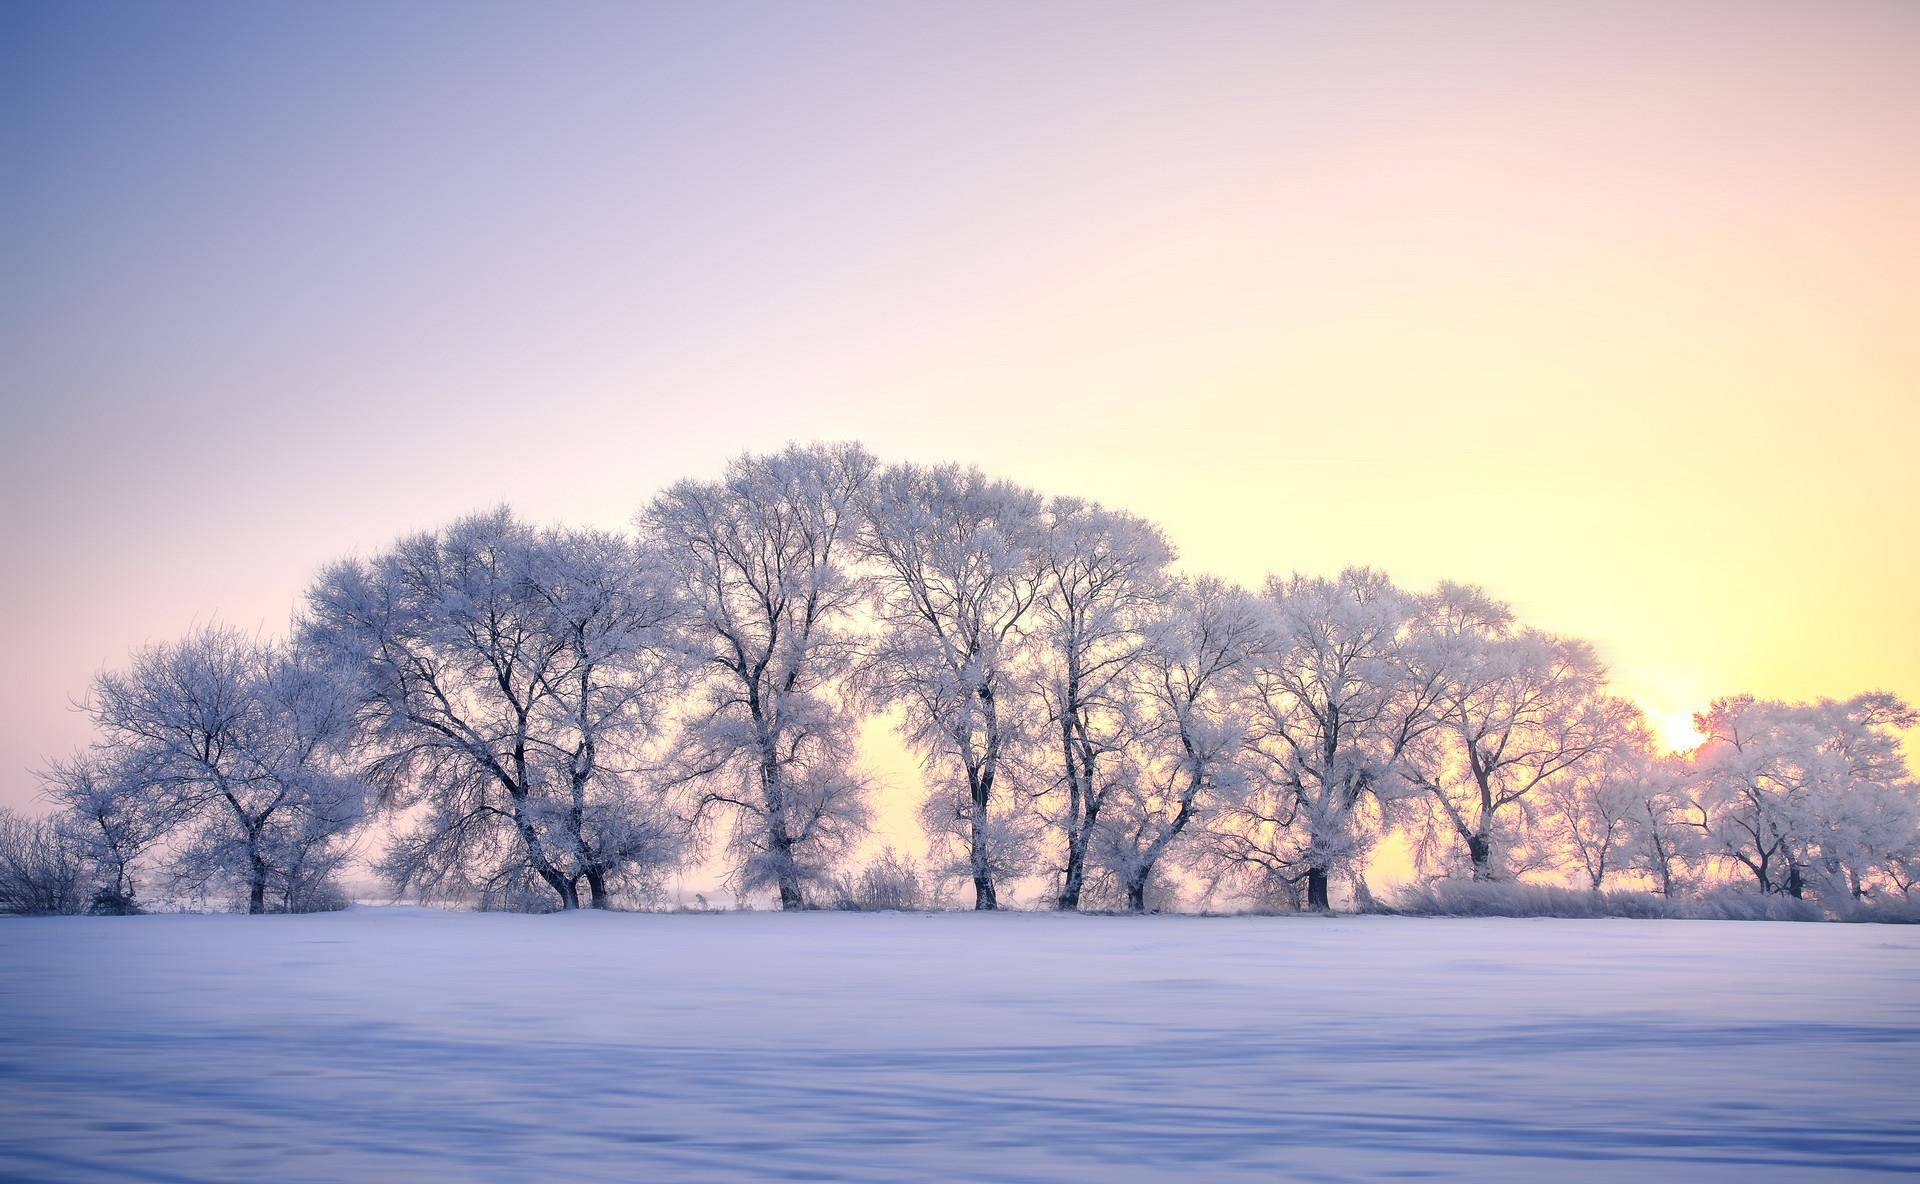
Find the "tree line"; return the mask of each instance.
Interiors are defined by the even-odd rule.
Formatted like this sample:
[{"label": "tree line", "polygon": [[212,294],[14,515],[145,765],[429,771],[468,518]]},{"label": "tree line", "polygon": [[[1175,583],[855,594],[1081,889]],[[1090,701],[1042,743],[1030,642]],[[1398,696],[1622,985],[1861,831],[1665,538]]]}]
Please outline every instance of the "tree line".
[{"label": "tree line", "polygon": [[[1675,895],[1722,883],[1829,903],[1908,898],[1920,869],[1920,797],[1899,746],[1916,713],[1885,692],[1805,704],[1723,697],[1696,718],[1705,740],[1691,753],[1660,753],[1638,708],[1612,693],[1591,645],[1529,627],[1482,589],[1450,583],[1416,593],[1369,569],[1271,579],[1259,593],[1176,569],[1174,549],[1151,522],[1077,498],[1046,496],[964,466],[883,465],[859,445],[815,445],[733,460],[718,481],[681,481],[651,500],[626,533],[537,527],[499,508],[323,569],[283,640],[205,626],[97,677],[84,701],[96,738],[40,772],[55,815],[0,826],[0,909],[55,912],[48,900],[127,912],[155,874],[172,890],[231,891],[252,912],[320,907],[340,899],[337,878],[375,819],[392,833],[374,865],[411,896],[569,909],[648,901],[677,870],[720,852],[733,892],[771,894],[786,910],[829,905],[863,874],[848,865],[869,833],[876,787],[854,750],[860,721],[883,713],[924,765],[928,871],[993,910],[1014,882],[1040,877],[1057,908],[1152,909],[1180,882],[1266,906],[1329,909],[1337,885],[1368,904],[1364,865],[1385,835],[1406,834],[1424,875],[1494,881],[1541,874]],[[891,854],[863,880],[891,902],[908,863]]]}]

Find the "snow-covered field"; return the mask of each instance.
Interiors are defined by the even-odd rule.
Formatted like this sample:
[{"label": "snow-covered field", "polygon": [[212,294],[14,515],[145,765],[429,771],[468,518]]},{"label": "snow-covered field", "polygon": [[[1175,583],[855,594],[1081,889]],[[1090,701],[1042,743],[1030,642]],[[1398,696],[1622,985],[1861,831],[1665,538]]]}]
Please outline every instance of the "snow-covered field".
[{"label": "snow-covered field", "polygon": [[186,916],[0,922],[0,1179],[40,1181],[847,1180],[1396,1179],[1483,1181],[1868,1180],[1920,1173],[1920,929],[1872,926],[1526,920],[1106,918],[1052,915],[472,915],[399,908],[302,917]]}]

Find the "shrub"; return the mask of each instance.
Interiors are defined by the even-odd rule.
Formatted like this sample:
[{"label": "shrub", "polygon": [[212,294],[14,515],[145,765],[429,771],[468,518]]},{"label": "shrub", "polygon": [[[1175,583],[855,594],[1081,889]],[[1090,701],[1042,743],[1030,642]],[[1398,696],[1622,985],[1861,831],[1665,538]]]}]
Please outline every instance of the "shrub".
[{"label": "shrub", "polygon": [[1549,885],[1504,881],[1494,882],[1445,879],[1403,887],[1385,912],[1421,916],[1451,916],[1669,919],[1808,922],[1826,920],[1826,914],[1817,903],[1777,894],[1763,895],[1722,888],[1693,898],[1670,898],[1647,892],[1617,891],[1600,892]]},{"label": "shrub", "polygon": [[1827,913],[1815,902],[1780,894],[1762,894],[1720,887],[1699,897],[1675,899],[1671,916],[1685,919],[1708,920],[1813,922],[1827,920]]},{"label": "shrub", "polygon": [[831,887],[832,907],[852,911],[920,911],[930,906],[924,873],[916,861],[887,848],[872,862],[855,874],[837,878]]},{"label": "shrub", "polygon": [[284,911],[291,913],[313,913],[345,910],[352,903],[346,893],[330,875],[312,882],[302,883],[287,893],[284,902]]},{"label": "shrub", "polygon": [[10,811],[0,809],[0,913],[19,915],[45,915],[78,914],[84,912],[88,903],[86,862],[79,844],[53,820],[25,818]]},{"label": "shrub", "polygon": [[1844,922],[1869,923],[1920,924],[1920,902],[1897,898],[1873,901],[1856,901],[1835,910],[1835,919]]},{"label": "shrub", "polygon": [[1515,882],[1442,879],[1401,888],[1387,911],[1418,916],[1469,916],[1590,918],[1613,915],[1603,893],[1552,886]]},{"label": "shrub", "polygon": [[87,909],[88,915],[101,916],[124,916],[141,914],[143,910],[130,894],[124,893],[109,885],[95,891]]}]

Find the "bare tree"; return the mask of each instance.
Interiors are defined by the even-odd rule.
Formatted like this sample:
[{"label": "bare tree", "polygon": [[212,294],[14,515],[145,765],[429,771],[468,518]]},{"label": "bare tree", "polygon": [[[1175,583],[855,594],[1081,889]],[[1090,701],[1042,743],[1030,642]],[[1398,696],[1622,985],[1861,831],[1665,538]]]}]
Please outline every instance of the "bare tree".
[{"label": "bare tree", "polygon": [[851,664],[850,614],[866,593],[849,564],[858,527],[856,502],[872,478],[874,461],[857,445],[791,447],[779,455],[735,459],[719,483],[682,482],[665,491],[641,516],[642,529],[668,557],[683,595],[682,632],[706,673],[685,736],[682,777],[700,788],[701,809],[730,811],[735,890],[774,888],[784,909],[807,908],[810,889],[826,884],[836,863],[857,842],[869,821],[868,786],[855,768],[854,722],[829,689]]},{"label": "bare tree", "polygon": [[675,656],[666,633],[672,600],[659,562],[626,539],[605,533],[533,530],[504,509],[460,520],[441,532],[412,536],[371,561],[336,563],[313,588],[299,632],[303,645],[352,678],[367,775],[408,821],[382,865],[398,884],[425,894],[480,890],[528,870],[550,889],[563,909],[580,907],[583,884],[592,907],[609,907],[617,884],[644,884],[679,857],[684,831],[668,794],[643,765],[664,702],[673,689]]},{"label": "bare tree", "polygon": [[975,889],[975,909],[998,908],[997,881],[1025,870],[1032,856],[1031,819],[1010,800],[1009,772],[1025,736],[1023,698],[1031,695],[1031,671],[1023,667],[1023,629],[1043,586],[1041,504],[1036,494],[1008,483],[988,479],[974,468],[901,466],[885,473],[868,494],[863,549],[876,568],[875,611],[881,627],[862,660],[861,686],[868,702],[902,709],[906,739],[922,754],[933,784],[924,817],[934,838],[958,846]]},{"label": "bare tree", "polygon": [[1244,792],[1248,754],[1247,730],[1240,716],[1248,667],[1261,642],[1263,621],[1250,595],[1216,580],[1204,578],[1177,586],[1160,616],[1144,628],[1145,642],[1129,679],[1135,725],[1131,744],[1111,789],[1111,807],[1098,820],[1093,849],[1098,863],[1118,878],[1129,911],[1145,910],[1148,887],[1165,858],[1191,831],[1204,827],[1218,809],[1230,808]]},{"label": "bare tree", "polygon": [[1039,683],[1054,736],[1052,818],[1062,835],[1064,851],[1057,905],[1062,910],[1078,909],[1103,805],[1116,786],[1115,771],[1125,766],[1136,725],[1130,683],[1146,644],[1145,630],[1168,593],[1166,567],[1174,555],[1157,528],[1140,519],[1073,498],[1053,498],[1044,510],[1045,528],[1038,553],[1040,590],[1033,609],[1033,639],[1040,668]]}]

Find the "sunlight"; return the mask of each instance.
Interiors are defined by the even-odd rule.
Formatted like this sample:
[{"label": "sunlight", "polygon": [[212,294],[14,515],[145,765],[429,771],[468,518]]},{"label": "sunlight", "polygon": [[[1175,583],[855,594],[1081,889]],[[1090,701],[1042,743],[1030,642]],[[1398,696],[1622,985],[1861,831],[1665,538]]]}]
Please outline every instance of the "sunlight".
[{"label": "sunlight", "polygon": [[1648,712],[1648,721],[1654,730],[1658,743],[1668,751],[1676,753],[1689,752],[1698,747],[1707,737],[1697,729],[1692,712]]}]

